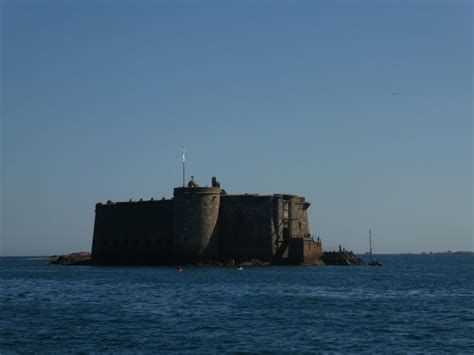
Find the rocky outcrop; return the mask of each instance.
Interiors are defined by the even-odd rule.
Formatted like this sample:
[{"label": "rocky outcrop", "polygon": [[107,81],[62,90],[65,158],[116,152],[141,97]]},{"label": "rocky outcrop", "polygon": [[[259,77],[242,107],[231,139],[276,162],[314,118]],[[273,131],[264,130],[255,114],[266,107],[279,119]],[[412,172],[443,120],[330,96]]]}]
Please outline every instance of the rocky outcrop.
[{"label": "rocky outcrop", "polygon": [[365,265],[364,261],[356,256],[353,252],[339,246],[339,250],[335,251],[327,251],[322,254],[322,259],[325,265]]},{"label": "rocky outcrop", "polygon": [[90,265],[91,263],[91,253],[87,252],[77,252],[79,253],[74,253],[63,255],[58,256],[51,261],[50,260],[50,264],[63,265]]}]

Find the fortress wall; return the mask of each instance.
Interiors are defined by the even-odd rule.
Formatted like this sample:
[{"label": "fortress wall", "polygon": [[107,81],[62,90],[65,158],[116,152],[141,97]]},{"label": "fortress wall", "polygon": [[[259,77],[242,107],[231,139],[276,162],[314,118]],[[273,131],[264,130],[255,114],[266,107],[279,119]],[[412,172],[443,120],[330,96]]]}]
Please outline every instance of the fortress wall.
[{"label": "fortress wall", "polygon": [[174,253],[178,260],[185,261],[193,261],[219,258],[217,227],[220,206],[221,190],[217,187],[192,187],[190,188],[174,188],[173,211],[173,227]]},{"label": "fortress wall", "polygon": [[291,209],[290,207],[291,215],[291,221],[290,225],[292,237],[301,237],[309,235],[310,232],[307,211],[309,204],[305,205],[305,197],[293,196],[290,199]]},{"label": "fortress wall", "polygon": [[290,240],[289,247],[289,255],[288,259],[289,263],[294,264],[323,265],[323,262],[321,261],[322,251],[322,247],[320,243],[317,243],[311,239],[299,238],[294,238]]},{"label": "fortress wall", "polygon": [[272,235],[272,254],[274,257],[274,262],[281,262],[281,259],[288,259],[288,243],[287,241],[289,237],[288,224],[289,226],[289,215],[288,200],[292,197],[278,194],[274,196],[274,216],[273,218],[274,232]]},{"label": "fortress wall", "polygon": [[219,219],[219,245],[220,257],[224,259],[234,259],[238,261],[257,259],[271,261],[273,252],[272,249],[272,236],[275,232],[274,225],[275,206],[273,196],[239,195],[222,195]]},{"label": "fortress wall", "polygon": [[153,263],[161,264],[166,262],[171,253],[172,247],[172,228],[173,212],[171,200],[159,200],[157,201],[127,202],[122,202],[111,204],[97,204],[93,238],[92,257],[94,263],[103,264],[112,263],[116,264]]},{"label": "fortress wall", "polygon": [[261,196],[248,194],[236,195],[222,194],[220,187],[176,187],[173,200],[125,202],[97,204],[92,251],[93,262],[99,264],[151,264],[182,263],[223,259],[234,259],[238,262],[253,259],[277,263],[313,263],[308,261],[318,259],[321,246],[308,238],[309,230],[307,210],[309,205],[304,198],[292,195],[281,195]]},{"label": "fortress wall", "polygon": [[293,263],[292,259],[295,259],[295,253],[300,249],[300,258],[303,258],[303,249],[294,246],[293,250],[290,252],[290,242],[295,238],[302,238],[308,236],[310,232],[307,211],[309,205],[303,197],[292,195],[275,195],[274,222],[273,247],[273,263]]},{"label": "fortress wall", "polygon": [[284,196],[284,199],[287,199],[289,204],[289,236],[287,252],[281,260],[290,264],[300,264],[319,265],[323,264],[321,260],[322,252],[322,245],[310,238],[310,231],[307,210],[310,204],[306,202],[303,197],[295,196]]}]

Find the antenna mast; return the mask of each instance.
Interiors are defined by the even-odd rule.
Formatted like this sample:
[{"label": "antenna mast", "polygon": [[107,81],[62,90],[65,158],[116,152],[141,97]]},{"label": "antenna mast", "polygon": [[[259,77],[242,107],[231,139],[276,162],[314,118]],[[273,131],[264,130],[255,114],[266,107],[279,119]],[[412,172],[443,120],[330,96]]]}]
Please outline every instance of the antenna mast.
[{"label": "antenna mast", "polygon": [[182,187],[185,187],[185,147],[183,144],[182,149]]}]

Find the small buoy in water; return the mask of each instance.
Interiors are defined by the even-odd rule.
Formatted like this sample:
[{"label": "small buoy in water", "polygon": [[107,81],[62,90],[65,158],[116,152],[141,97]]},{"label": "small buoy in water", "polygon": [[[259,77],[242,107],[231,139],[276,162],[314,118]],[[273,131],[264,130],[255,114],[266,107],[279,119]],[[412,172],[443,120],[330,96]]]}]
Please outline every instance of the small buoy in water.
[{"label": "small buoy in water", "polygon": [[182,272],[185,270],[181,267],[183,266],[178,265],[180,266],[177,266],[177,270],[176,268],[177,272]]}]

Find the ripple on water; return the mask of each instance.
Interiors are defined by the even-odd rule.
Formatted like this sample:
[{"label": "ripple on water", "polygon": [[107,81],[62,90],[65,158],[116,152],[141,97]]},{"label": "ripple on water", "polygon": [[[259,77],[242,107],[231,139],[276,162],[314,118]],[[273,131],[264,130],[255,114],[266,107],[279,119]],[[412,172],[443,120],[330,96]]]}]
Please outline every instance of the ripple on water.
[{"label": "ripple on water", "polygon": [[402,256],[387,256],[382,268],[366,268],[323,267],[317,268],[291,267],[250,268],[238,273],[232,268],[201,268],[187,267],[184,273],[178,273],[172,268],[136,268],[54,267],[41,260],[0,259],[0,352],[96,352],[172,352],[197,353],[236,352],[293,352],[302,353],[322,351],[351,352],[472,352],[474,348],[470,334],[474,326],[472,274],[474,270],[471,259],[447,259],[442,263],[413,258],[407,263]]}]

